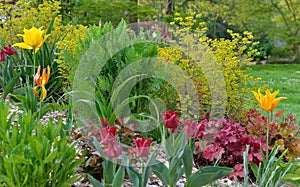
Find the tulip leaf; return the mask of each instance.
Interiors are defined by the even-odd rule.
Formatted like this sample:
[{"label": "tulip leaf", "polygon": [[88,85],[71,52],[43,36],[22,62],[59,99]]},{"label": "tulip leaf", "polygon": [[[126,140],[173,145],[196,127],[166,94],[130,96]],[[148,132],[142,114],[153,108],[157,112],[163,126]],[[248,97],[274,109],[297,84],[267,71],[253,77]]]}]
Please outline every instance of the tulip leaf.
[{"label": "tulip leaf", "polygon": [[46,34],[50,34],[52,30],[55,19],[57,16],[57,14],[53,15],[50,23],[47,29]]},{"label": "tulip leaf", "polygon": [[214,166],[212,167],[204,167],[199,170],[195,173],[189,178],[187,180],[185,187],[197,187],[206,185],[216,180],[226,176],[233,172],[232,168]]},{"label": "tulip leaf", "polygon": [[152,170],[151,166],[159,162],[156,159],[156,157],[158,153],[158,151],[153,151],[155,152],[152,152],[146,163],[144,167],[144,170],[142,175],[143,181],[143,186],[146,186],[148,181],[148,179],[152,172]]},{"label": "tulip leaf", "polygon": [[129,176],[130,180],[133,184],[135,187],[140,187],[140,181],[142,181],[142,178],[137,171],[135,171],[131,166],[127,166],[129,167],[126,167],[127,172]]},{"label": "tulip leaf", "polygon": [[193,164],[193,154],[189,145],[187,144],[185,147],[182,157],[183,164],[185,171],[186,178],[189,178],[192,172]]},{"label": "tulip leaf", "polygon": [[94,187],[104,187],[99,181],[90,175],[88,175],[88,178],[90,182],[91,182]]},{"label": "tulip leaf", "polygon": [[162,142],[162,145],[163,149],[167,156],[167,158],[169,158],[173,156],[173,153],[174,147],[171,142],[171,138],[170,138],[166,139],[166,140]]},{"label": "tulip leaf", "polygon": [[125,171],[124,166],[120,166],[117,171],[115,175],[112,183],[112,187],[120,187],[122,186],[125,175]]},{"label": "tulip leaf", "polygon": [[164,186],[168,186],[169,182],[168,169],[163,163],[159,162],[160,163],[151,166],[151,167],[153,170],[153,171],[159,179],[163,182]]},{"label": "tulip leaf", "polygon": [[15,85],[19,79],[19,78],[21,74],[22,73],[17,74],[4,88],[3,94],[2,96],[3,100],[5,100],[8,94],[12,92]]}]

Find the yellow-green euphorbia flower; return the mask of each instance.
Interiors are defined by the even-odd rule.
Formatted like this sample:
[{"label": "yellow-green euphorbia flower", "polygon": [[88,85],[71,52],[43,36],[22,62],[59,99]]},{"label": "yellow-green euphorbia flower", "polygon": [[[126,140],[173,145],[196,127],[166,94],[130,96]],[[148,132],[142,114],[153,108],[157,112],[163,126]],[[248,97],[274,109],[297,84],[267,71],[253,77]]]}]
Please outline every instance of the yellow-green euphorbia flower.
[{"label": "yellow-green euphorbia flower", "polygon": [[47,94],[47,90],[45,89],[45,85],[46,85],[49,79],[50,75],[50,68],[48,65],[47,70],[46,72],[46,68],[43,69],[43,73],[41,77],[40,75],[40,71],[41,67],[39,65],[36,75],[34,76],[34,80],[37,86],[36,85],[33,89],[34,94],[38,97],[39,97],[39,95],[37,91],[37,88],[40,87],[42,88],[42,99],[41,99],[42,101],[46,98]]},{"label": "yellow-green euphorbia flower", "polygon": [[22,36],[23,38],[23,43],[17,43],[13,45],[24,49],[34,49],[35,52],[37,52],[41,46],[42,46],[45,41],[50,35],[51,34],[45,35],[43,38],[44,30],[42,30],[42,27],[38,28],[32,27],[32,28],[28,30],[29,29],[24,29],[24,34],[17,34],[17,36]]},{"label": "yellow-green euphorbia flower", "polygon": [[273,93],[272,94],[268,88],[265,92],[267,94],[265,95],[261,94],[260,89],[259,87],[258,92],[253,92],[254,96],[255,94],[256,99],[259,103],[261,107],[264,111],[269,112],[275,109],[280,101],[288,98],[285,97],[281,97],[277,98],[276,97],[280,91],[278,90]]}]

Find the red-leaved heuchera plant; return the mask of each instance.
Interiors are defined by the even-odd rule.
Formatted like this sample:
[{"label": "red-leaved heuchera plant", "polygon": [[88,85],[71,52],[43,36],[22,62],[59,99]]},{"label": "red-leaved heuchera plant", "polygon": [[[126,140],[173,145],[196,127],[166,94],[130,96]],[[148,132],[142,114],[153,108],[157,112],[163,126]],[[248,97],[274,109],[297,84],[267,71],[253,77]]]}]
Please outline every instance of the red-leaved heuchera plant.
[{"label": "red-leaved heuchera plant", "polygon": [[221,120],[217,122],[210,122],[206,119],[200,122],[205,128],[199,132],[202,137],[201,142],[196,139],[195,160],[196,166],[210,165],[214,163],[221,153],[220,161],[219,159],[220,165],[225,165],[234,168],[235,172],[228,177],[243,177],[242,169],[241,164],[243,164],[243,152],[245,151],[247,143],[250,147],[248,155],[248,160],[257,163],[257,164],[262,161],[262,157],[260,151],[260,147],[265,147],[266,145],[264,139],[255,139],[248,135],[246,128],[240,123],[235,123],[229,120],[225,119]]}]

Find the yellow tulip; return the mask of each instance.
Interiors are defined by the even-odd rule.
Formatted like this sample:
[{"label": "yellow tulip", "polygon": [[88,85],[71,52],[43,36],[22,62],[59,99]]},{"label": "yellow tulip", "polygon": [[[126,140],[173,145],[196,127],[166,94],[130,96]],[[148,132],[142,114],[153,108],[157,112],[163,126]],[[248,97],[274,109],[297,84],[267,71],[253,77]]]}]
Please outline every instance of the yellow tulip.
[{"label": "yellow tulip", "polygon": [[38,28],[33,27],[30,29],[25,29],[23,30],[24,34],[17,34],[17,36],[22,36],[23,38],[23,43],[17,43],[13,45],[24,49],[34,49],[36,53],[45,41],[50,35],[51,34],[45,35],[43,38],[44,30],[42,30],[42,27]]},{"label": "yellow tulip", "polygon": [[44,68],[42,76],[40,76],[40,71],[41,67],[39,65],[36,75],[34,76],[34,80],[37,85],[33,89],[34,94],[38,97],[39,97],[39,95],[37,91],[37,88],[40,87],[42,88],[42,100],[41,98],[42,102],[46,97],[47,95],[47,91],[45,87],[45,86],[47,83],[49,79],[50,75],[50,68],[48,65],[47,70],[46,72],[46,68]]},{"label": "yellow tulip", "polygon": [[279,101],[287,99],[286,97],[282,97],[276,98],[279,92],[279,90],[278,90],[273,93],[272,94],[268,88],[265,92],[267,94],[265,95],[261,94],[260,89],[259,87],[258,92],[253,92],[254,95],[257,101],[259,102],[260,106],[264,111],[269,112],[275,109],[277,106],[279,102]]}]

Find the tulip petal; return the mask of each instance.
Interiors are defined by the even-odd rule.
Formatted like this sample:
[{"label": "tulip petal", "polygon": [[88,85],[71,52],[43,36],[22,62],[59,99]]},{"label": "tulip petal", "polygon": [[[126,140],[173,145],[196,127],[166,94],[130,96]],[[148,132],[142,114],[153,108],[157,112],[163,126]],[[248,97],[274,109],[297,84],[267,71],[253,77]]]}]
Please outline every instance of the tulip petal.
[{"label": "tulip petal", "polygon": [[41,101],[42,101],[46,98],[47,94],[47,91],[44,86],[41,86],[42,90],[42,97]]},{"label": "tulip petal", "polygon": [[34,94],[38,97],[39,97],[39,95],[36,89],[39,87],[37,86],[36,85],[33,89]]},{"label": "tulip petal", "polygon": [[272,103],[271,110],[275,109],[280,101],[283,100],[288,99],[285,97],[280,97],[275,99],[272,101]]},{"label": "tulip petal", "polygon": [[279,90],[276,91],[272,93],[271,92],[269,89],[266,89],[265,94],[266,92],[266,95],[262,95],[259,87],[258,92],[252,92],[254,95],[257,101],[259,102],[260,106],[264,111],[269,112],[275,109],[280,101],[288,98],[285,97],[281,97],[277,98],[275,97],[279,94]]},{"label": "tulip petal", "polygon": [[38,85],[36,86],[40,86],[40,72],[41,66],[39,66],[36,74],[34,77],[34,82]]},{"label": "tulip petal", "polygon": [[17,43],[11,46],[15,46],[25,49],[33,49],[33,47],[25,43]]}]

